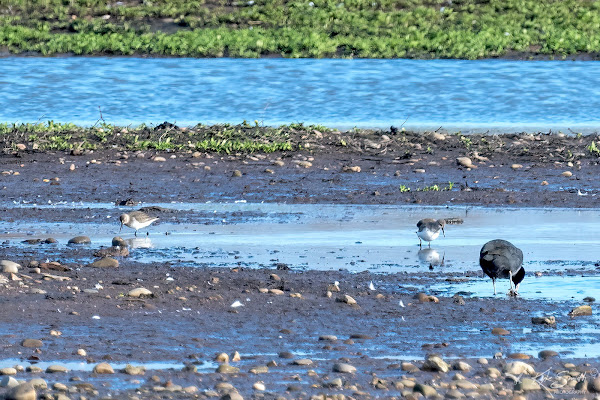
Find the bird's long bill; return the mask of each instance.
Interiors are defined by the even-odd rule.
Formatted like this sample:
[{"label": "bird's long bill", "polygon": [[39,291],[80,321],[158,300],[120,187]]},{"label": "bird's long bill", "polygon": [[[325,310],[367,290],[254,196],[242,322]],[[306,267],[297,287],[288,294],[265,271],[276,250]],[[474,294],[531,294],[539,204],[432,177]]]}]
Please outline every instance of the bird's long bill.
[{"label": "bird's long bill", "polygon": [[123,224],[121,221],[119,233],[121,232],[123,225]]}]

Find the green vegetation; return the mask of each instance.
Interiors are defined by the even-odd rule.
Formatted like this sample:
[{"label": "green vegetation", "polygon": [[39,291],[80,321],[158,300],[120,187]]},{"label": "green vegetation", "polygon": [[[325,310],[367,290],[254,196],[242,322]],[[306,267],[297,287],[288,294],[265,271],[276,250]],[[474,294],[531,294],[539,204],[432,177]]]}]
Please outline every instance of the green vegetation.
[{"label": "green vegetation", "polygon": [[600,156],[600,150],[597,146],[594,140],[590,143],[590,145],[586,146],[586,148],[591,154],[596,156]]},{"label": "green vegetation", "polygon": [[[268,127],[251,126],[245,123],[238,125],[218,125],[209,127],[200,125],[190,128],[150,128],[144,125],[133,128],[122,128],[107,124],[91,127],[80,127],[73,124],[62,124],[50,121],[46,123],[30,124],[0,124],[0,140],[4,148],[15,149],[22,143],[32,150],[42,151],[53,150],[89,150],[113,148],[136,151],[135,150],[181,151],[185,150],[224,153],[269,153],[277,151],[292,151],[294,147],[289,139],[290,128],[286,126],[276,128]],[[312,126],[306,126],[306,130],[314,130]]]},{"label": "green vegetation", "polygon": [[454,188],[454,183],[449,181],[447,186],[442,187],[436,184],[431,186],[427,186],[422,188],[418,188],[417,191],[450,191]]},{"label": "green vegetation", "polygon": [[137,54],[203,57],[258,57],[268,55],[278,55],[286,57],[453,58],[471,59],[502,56],[510,52],[532,55],[540,54],[562,57],[579,53],[600,53],[600,2],[585,0],[400,0],[242,0],[233,2],[226,0],[156,0],[149,1],[51,0],[38,1],[22,0],[1,0],[0,5],[0,46],[13,53],[36,52],[45,55],[65,53],[80,54]]}]

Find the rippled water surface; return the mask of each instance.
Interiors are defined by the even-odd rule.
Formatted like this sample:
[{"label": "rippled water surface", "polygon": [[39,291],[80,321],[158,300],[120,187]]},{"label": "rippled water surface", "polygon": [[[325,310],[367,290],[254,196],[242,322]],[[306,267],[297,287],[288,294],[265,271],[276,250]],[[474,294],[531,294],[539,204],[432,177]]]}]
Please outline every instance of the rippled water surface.
[{"label": "rippled water surface", "polygon": [[516,131],[527,130],[568,129],[594,131],[600,122],[600,62],[585,61],[425,60],[199,59],[158,59],[87,57],[83,58],[0,58],[0,122],[30,122],[49,120],[93,124],[99,119],[98,106],[107,122],[119,124],[159,123],[167,119],[183,125],[202,123],[237,123],[257,120],[270,126],[299,121],[341,127],[387,127],[404,123],[406,128],[495,129]]}]

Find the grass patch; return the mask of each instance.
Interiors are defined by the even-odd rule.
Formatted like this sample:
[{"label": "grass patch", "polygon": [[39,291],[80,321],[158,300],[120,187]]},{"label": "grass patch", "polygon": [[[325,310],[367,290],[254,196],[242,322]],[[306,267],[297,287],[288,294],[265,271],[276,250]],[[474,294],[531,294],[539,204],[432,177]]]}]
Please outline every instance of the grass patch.
[{"label": "grass patch", "polygon": [[223,0],[168,0],[107,2],[95,0],[76,1],[48,0],[37,2],[26,0],[3,0],[0,4],[0,45],[13,53],[36,52],[46,55],[62,53],[131,55],[136,54],[203,57],[257,57],[275,55],[287,57],[440,58],[462,58],[471,59],[500,56],[513,52],[563,57],[574,54],[600,52],[600,2],[584,0],[553,1],[549,0],[463,0],[450,2],[446,0],[344,0],[260,0],[231,2]]}]

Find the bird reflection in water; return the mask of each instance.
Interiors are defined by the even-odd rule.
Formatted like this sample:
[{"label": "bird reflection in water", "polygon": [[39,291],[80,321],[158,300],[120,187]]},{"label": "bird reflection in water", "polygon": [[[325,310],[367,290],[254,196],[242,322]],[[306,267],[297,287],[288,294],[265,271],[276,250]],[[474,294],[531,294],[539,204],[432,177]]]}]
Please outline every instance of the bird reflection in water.
[{"label": "bird reflection in water", "polygon": [[143,248],[141,249],[149,248],[153,247],[152,243],[149,237],[133,237],[135,238],[125,239],[125,241],[129,248]]},{"label": "bird reflection in water", "polygon": [[433,269],[434,266],[444,266],[445,253],[440,256],[439,252],[432,248],[423,248],[418,251],[417,255],[419,260],[422,264],[429,265],[429,269]]}]

